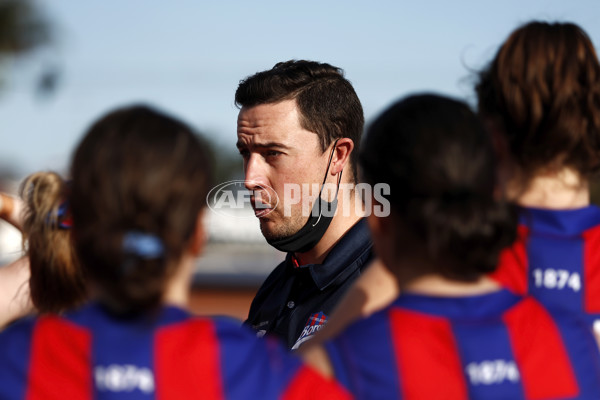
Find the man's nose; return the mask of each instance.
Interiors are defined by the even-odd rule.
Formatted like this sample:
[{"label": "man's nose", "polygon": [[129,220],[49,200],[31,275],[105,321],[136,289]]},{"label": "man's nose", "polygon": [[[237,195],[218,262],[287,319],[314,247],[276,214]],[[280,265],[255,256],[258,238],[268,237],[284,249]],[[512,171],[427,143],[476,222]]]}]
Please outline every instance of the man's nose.
[{"label": "man's nose", "polygon": [[256,190],[260,188],[264,188],[267,184],[268,186],[265,170],[265,166],[263,162],[261,162],[261,157],[256,154],[251,154],[246,164],[245,169],[245,187],[249,190]]}]

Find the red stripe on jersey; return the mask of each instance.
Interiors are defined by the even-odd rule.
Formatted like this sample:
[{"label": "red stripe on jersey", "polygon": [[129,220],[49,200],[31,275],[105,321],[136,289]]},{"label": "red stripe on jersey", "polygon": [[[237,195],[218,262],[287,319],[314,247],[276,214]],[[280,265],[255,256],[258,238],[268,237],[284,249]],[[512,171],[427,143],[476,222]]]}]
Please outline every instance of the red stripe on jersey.
[{"label": "red stripe on jersey", "polygon": [[154,357],[156,388],[156,396],[157,400],[199,398],[213,400],[224,398],[220,368],[220,356],[219,343],[213,322],[208,320],[194,320],[162,328],[157,333],[155,337],[155,353]]},{"label": "red stripe on jersey", "polygon": [[91,368],[91,335],[88,331],[58,317],[54,316],[40,317],[33,331],[30,365],[26,400],[49,399],[92,399],[93,386]]},{"label": "red stripe on jersey", "polygon": [[495,272],[489,276],[504,287],[518,294],[525,295],[528,291],[528,283],[527,279],[528,261],[526,247],[526,241],[528,234],[528,228],[522,224],[518,228],[517,240],[511,247],[502,251],[499,258],[499,264]]},{"label": "red stripe on jersey", "polygon": [[584,246],[584,270],[583,301],[585,311],[589,313],[600,313],[600,227],[596,227],[583,232]]},{"label": "red stripe on jersey", "polygon": [[401,378],[400,383],[402,394],[402,399],[430,399],[439,398],[441,387],[446,399],[464,399],[468,397],[467,386],[458,352],[457,344],[453,335],[449,321],[445,319],[426,315],[406,310],[391,310],[390,315],[390,320],[393,344]]},{"label": "red stripe on jersey", "polygon": [[566,350],[562,342],[560,333],[548,312],[536,301],[532,298],[527,298],[504,314],[503,318],[506,325],[517,364],[519,369],[526,398],[530,400],[539,399],[571,397],[577,395],[579,391],[576,379]]},{"label": "red stripe on jersey", "polygon": [[333,380],[325,378],[307,366],[303,366],[298,371],[287,387],[280,399],[284,400],[337,399],[351,399],[350,394],[337,383]]}]

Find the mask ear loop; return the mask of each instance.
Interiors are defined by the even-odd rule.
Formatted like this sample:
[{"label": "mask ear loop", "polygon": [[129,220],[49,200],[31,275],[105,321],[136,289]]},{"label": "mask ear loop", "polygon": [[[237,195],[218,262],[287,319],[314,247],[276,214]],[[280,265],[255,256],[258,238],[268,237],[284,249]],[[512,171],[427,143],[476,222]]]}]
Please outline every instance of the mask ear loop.
[{"label": "mask ear loop", "polygon": [[[328,166],[322,183],[318,197],[319,201],[319,217],[316,222],[312,225],[313,227],[317,225],[322,215],[321,202],[321,196],[327,177],[328,173],[333,157],[336,147],[337,143],[340,139],[339,138],[335,140],[329,159]],[[338,174],[338,180],[335,194],[334,199],[336,199],[338,194],[342,176],[343,170]]]}]

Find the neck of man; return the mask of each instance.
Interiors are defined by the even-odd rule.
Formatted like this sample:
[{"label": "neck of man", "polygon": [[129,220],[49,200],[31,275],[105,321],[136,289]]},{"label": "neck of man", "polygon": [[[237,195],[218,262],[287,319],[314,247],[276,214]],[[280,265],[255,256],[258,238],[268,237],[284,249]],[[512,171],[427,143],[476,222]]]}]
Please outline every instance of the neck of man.
[{"label": "neck of man", "polygon": [[579,174],[570,168],[563,168],[560,171],[540,174],[534,177],[528,184],[525,190],[519,190],[519,186],[515,182],[509,183],[507,188],[508,198],[515,199],[520,206],[551,209],[574,209],[589,206],[590,202],[590,193],[589,184],[587,180],[581,178]]},{"label": "neck of man", "polygon": [[353,189],[351,196],[338,196],[338,205],[336,213],[327,230],[319,242],[313,248],[306,252],[302,253],[294,253],[301,265],[310,264],[321,264],[324,260],[330,251],[335,245],[364,215],[358,214],[355,207],[357,200]]},{"label": "neck of man", "polygon": [[177,306],[185,309],[189,304],[191,280],[195,265],[196,257],[186,253],[182,258],[173,276],[171,277],[166,285],[163,298],[163,302],[167,304]]}]

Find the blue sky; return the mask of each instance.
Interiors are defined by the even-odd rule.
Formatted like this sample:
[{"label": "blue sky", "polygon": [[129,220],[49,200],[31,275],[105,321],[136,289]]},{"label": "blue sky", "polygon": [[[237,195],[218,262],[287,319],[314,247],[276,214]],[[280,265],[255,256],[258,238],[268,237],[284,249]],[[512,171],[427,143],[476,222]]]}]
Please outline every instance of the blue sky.
[{"label": "blue sky", "polygon": [[[2,72],[9,75],[0,96],[0,166],[12,166],[21,176],[40,169],[66,170],[72,150],[85,130],[93,120],[114,107],[137,102],[152,104],[184,119],[225,146],[234,149],[237,109],[232,101],[239,79],[287,59],[311,59],[331,63],[344,69],[362,101],[368,121],[394,99],[416,91],[433,91],[467,99],[472,98],[472,72],[490,60],[498,46],[515,27],[532,19],[572,21],[584,28],[598,47],[600,43],[600,4],[596,1],[533,0],[469,1],[291,1],[107,0],[54,0],[42,3],[56,28],[56,41],[48,50],[5,66]],[[61,68],[61,84],[52,96],[41,100],[34,95],[34,79],[43,62],[56,62]]]}]

